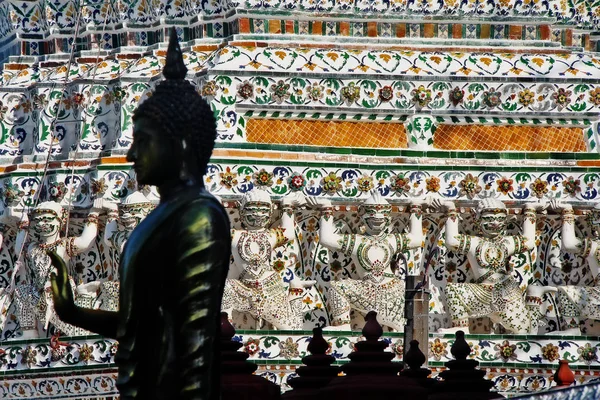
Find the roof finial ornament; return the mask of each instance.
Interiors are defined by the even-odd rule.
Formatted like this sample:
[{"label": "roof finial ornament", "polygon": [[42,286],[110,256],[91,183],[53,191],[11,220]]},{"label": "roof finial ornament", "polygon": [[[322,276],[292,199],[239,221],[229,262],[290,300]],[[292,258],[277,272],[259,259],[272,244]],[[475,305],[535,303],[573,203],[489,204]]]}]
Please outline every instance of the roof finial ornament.
[{"label": "roof finial ornament", "polygon": [[184,63],[181,49],[178,42],[176,27],[171,27],[170,34],[169,43],[166,56],[166,62],[163,70],[163,74],[166,79],[179,80],[185,79],[187,73],[187,69]]}]

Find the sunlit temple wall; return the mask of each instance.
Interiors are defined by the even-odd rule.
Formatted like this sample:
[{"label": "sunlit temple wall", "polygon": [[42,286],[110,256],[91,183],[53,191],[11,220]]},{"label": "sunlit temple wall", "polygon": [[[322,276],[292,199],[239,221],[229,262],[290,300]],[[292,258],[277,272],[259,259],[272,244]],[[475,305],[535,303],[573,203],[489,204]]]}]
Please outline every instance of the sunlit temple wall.
[{"label": "sunlit temple wall", "polygon": [[[478,234],[473,215],[479,200],[492,196],[505,202],[511,213],[510,233],[520,234],[524,203],[555,199],[573,204],[577,215],[576,234],[592,236],[585,214],[597,203],[599,186],[598,121],[600,113],[599,1],[589,0],[462,0],[249,0],[245,1],[115,0],[0,0],[0,177],[3,205],[23,214],[40,201],[56,200],[70,211],[69,234],[77,234],[95,198],[118,203],[138,189],[134,173],[124,156],[132,141],[132,112],[160,80],[169,26],[176,26],[190,79],[210,103],[218,119],[218,139],[205,180],[206,187],[221,198],[235,227],[239,228],[238,200],[253,188],[265,189],[278,207],[271,224],[278,227],[281,198],[297,192],[333,201],[336,227],[343,233],[362,231],[358,207],[375,189],[392,205],[394,230],[401,233],[407,224],[410,199],[427,197],[455,201],[461,214],[461,232]],[[312,327],[330,325],[330,281],[357,275],[354,260],[318,245],[318,212],[305,206],[296,208],[296,240],[272,253],[272,265],[287,284],[294,276],[318,281],[303,299],[304,331],[276,331],[247,315],[234,315],[239,338],[264,377],[283,385],[301,362]],[[60,339],[71,346],[50,345],[48,339],[20,340],[21,328],[13,303],[8,303],[0,345],[0,372],[12,384],[0,386],[0,395],[8,398],[61,397],[103,398],[115,395],[114,342],[98,337]],[[569,360],[580,384],[598,378],[598,321],[584,320],[581,335],[559,336],[551,333],[564,328],[553,296],[544,297],[545,323],[538,335],[509,335],[486,319],[472,320],[472,353],[501,392],[529,392],[551,387],[551,372],[562,358]],[[435,332],[450,325],[444,289],[448,282],[468,282],[472,279],[466,257],[447,251],[444,241],[444,215],[429,210],[424,213],[425,246],[400,256],[399,275],[428,276],[431,298],[429,305],[429,366],[438,372],[450,358],[451,337]],[[528,284],[594,286],[595,277],[582,257],[561,251],[560,217],[551,212],[538,215],[536,249],[512,258],[513,273],[524,291]],[[101,239],[106,219],[102,214],[97,244],[71,262],[76,283],[118,279],[118,252],[108,248]],[[6,222],[0,254],[0,287],[9,290],[17,255],[15,248],[16,224]],[[361,315],[353,315],[353,331],[327,336],[340,363],[345,361],[364,321]],[[403,344],[402,334],[394,331],[387,336],[399,361]],[[437,247],[441,250],[425,273],[423,260]],[[157,200],[155,189],[147,197]]]}]

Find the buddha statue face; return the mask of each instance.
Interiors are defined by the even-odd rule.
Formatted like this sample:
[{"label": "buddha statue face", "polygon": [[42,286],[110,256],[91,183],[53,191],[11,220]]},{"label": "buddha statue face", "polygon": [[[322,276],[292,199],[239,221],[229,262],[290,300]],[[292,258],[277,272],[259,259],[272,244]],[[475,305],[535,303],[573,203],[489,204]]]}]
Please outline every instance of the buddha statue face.
[{"label": "buddha statue face", "polygon": [[133,162],[139,185],[156,185],[162,199],[164,194],[172,193],[172,189],[188,186],[202,186],[204,174],[212,152],[217,134],[215,115],[208,102],[200,96],[195,87],[186,78],[187,70],[176,34],[172,34],[169,43],[163,75],[165,79],[155,86],[151,96],[139,104],[132,117],[134,124],[132,145],[127,154],[128,161]]},{"label": "buddha statue face", "polygon": [[161,130],[160,124],[146,116],[140,116],[134,120],[133,138],[133,142],[127,154],[127,161],[132,162],[138,183],[142,185],[153,185],[160,186],[167,182],[174,180],[178,180],[181,168],[182,152],[182,148],[181,143],[177,143],[177,139],[164,134]]}]

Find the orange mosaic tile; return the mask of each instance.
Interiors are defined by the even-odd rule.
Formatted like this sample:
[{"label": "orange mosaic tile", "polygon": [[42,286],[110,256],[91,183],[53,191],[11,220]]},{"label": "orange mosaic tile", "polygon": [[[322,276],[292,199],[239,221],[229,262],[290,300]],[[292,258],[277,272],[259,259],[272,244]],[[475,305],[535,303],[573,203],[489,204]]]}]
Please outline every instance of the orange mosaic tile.
[{"label": "orange mosaic tile", "polygon": [[433,24],[428,24],[428,23],[423,25],[423,37],[428,38],[433,38],[435,35],[435,28],[434,30],[435,25]]},{"label": "orange mosaic tile", "polygon": [[509,28],[509,38],[515,40],[521,40],[522,38],[522,28],[524,28],[520,25],[510,25]]},{"label": "orange mosaic tile", "polygon": [[350,34],[350,23],[348,22],[340,22],[340,35],[345,36],[349,36]]},{"label": "orange mosaic tile", "polygon": [[581,161],[577,161],[577,165],[583,167],[600,167],[600,161],[596,160],[579,160]]},{"label": "orange mosaic tile", "polygon": [[549,25],[541,25],[540,28],[540,39],[543,40],[550,40],[550,34],[551,30]]},{"label": "orange mosaic tile", "polygon": [[377,35],[377,22],[368,22],[367,25],[367,36],[370,37],[376,37]]},{"label": "orange mosaic tile", "polygon": [[100,164],[120,164],[127,163],[126,158],[126,156],[112,156],[108,157],[102,157],[100,160]]},{"label": "orange mosaic tile", "polygon": [[406,24],[400,23],[396,25],[396,37],[401,38],[406,37]]},{"label": "orange mosaic tile", "polygon": [[530,126],[496,126],[474,125],[453,125],[445,124],[439,126],[435,132],[434,141],[434,148],[449,150],[481,150],[504,151],[531,151],[586,152],[583,129],[578,127]]},{"label": "orange mosaic tile", "polygon": [[274,34],[280,34],[282,33],[282,29],[281,25],[282,25],[280,20],[269,20],[269,33]]},{"label": "orange mosaic tile", "polygon": [[239,32],[242,33],[250,33],[250,22],[248,18],[240,18],[239,21]]},{"label": "orange mosaic tile", "polygon": [[563,31],[564,37],[564,46],[572,46],[573,44],[573,30],[571,29],[566,29]]},{"label": "orange mosaic tile", "polygon": [[463,33],[463,25],[461,24],[453,24],[452,29],[452,37],[455,39],[462,39]]},{"label": "orange mosaic tile", "polygon": [[591,45],[590,37],[589,34],[584,34],[583,37],[583,46],[585,50],[589,51],[593,51]]},{"label": "orange mosaic tile", "polygon": [[320,21],[314,21],[312,24],[312,34],[315,35],[322,35],[322,22]]},{"label": "orange mosaic tile", "polygon": [[491,26],[490,24],[482,24],[480,28],[480,38],[490,38]]},{"label": "orange mosaic tile", "polygon": [[28,64],[8,63],[4,64],[4,66],[5,70],[16,70],[14,71],[22,70],[26,69],[30,67]]},{"label": "orange mosaic tile", "polygon": [[407,148],[407,140],[404,125],[399,123],[331,121],[291,120],[262,119],[250,119],[247,123],[246,137],[248,142],[259,143],[289,144],[342,147],[387,148]]},{"label": "orange mosaic tile", "polygon": [[293,34],[295,33],[294,28],[294,21],[292,20],[286,20],[285,23],[285,33],[288,34]]}]

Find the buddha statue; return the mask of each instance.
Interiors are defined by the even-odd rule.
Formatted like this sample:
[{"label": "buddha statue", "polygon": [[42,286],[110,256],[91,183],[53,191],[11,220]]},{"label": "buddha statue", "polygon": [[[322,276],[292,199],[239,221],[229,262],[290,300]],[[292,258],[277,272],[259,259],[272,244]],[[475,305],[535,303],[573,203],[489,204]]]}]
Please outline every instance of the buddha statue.
[{"label": "buddha statue", "polygon": [[216,137],[216,121],[210,106],[185,78],[187,72],[177,40],[176,30],[172,28],[163,74],[165,79],[156,85],[153,95],[138,106],[133,115],[133,141],[126,160],[132,162],[139,185],[155,185],[161,198],[158,206],[133,230],[124,247],[119,266],[120,286],[118,311],[83,309],[74,304],[66,267],[56,255],[51,254],[57,272],[51,281],[56,310],[61,319],[120,342],[114,361],[118,369],[117,387],[122,400],[141,399],[147,400],[178,399],[214,400],[220,399],[218,334],[220,325],[220,307],[229,263],[231,247],[229,219],[221,204],[205,190],[203,180]]},{"label": "buddha statue", "polygon": [[[23,213],[19,226],[19,230],[15,243],[15,253],[24,256],[24,262],[18,262],[13,276],[20,274],[21,278],[14,288],[14,301],[16,305],[16,315],[19,321],[23,334],[22,338],[27,339],[39,337],[39,330],[38,321],[46,331],[51,323],[64,334],[69,336],[84,335],[90,333],[76,327],[63,322],[55,314],[52,296],[50,292],[52,265],[47,253],[51,251],[65,263],[77,255],[90,249],[98,235],[98,224],[99,214],[102,208],[102,200],[98,199],[94,202],[93,206],[85,220],[84,229],[79,236],[61,238],[61,232],[66,219],[66,213],[61,204],[53,201],[42,202],[33,209],[30,220],[27,213]],[[69,278],[74,297],[85,296],[96,291],[97,286],[93,283],[76,286],[73,277]]]},{"label": "buddha statue", "polygon": [[540,310],[543,295],[547,292],[555,292],[556,288],[541,286],[528,286],[527,293],[523,292],[518,281],[512,274],[509,261],[512,256],[535,248],[536,223],[536,209],[546,207],[542,203],[524,205],[522,235],[507,235],[506,231],[509,212],[503,202],[492,198],[487,198],[480,201],[477,208],[477,218],[482,236],[459,234],[459,217],[454,202],[434,200],[434,207],[447,212],[445,239],[447,249],[462,254],[466,254],[474,279],[474,283],[460,283],[448,282],[445,292],[452,321],[452,328],[441,331],[462,330],[469,326],[468,318],[489,317],[492,322],[501,324],[509,333],[537,333],[542,314]]},{"label": "buddha statue", "polygon": [[295,276],[288,285],[284,284],[280,274],[272,266],[272,251],[295,239],[295,226],[293,206],[298,206],[304,201],[300,195],[285,196],[282,200],[282,214],[280,226],[276,228],[268,228],[273,212],[273,206],[270,195],[265,190],[255,189],[243,195],[240,206],[240,217],[243,229],[232,229],[232,252],[233,258],[225,288],[222,309],[230,315],[235,311],[250,314],[253,318],[267,322],[277,329],[298,330],[303,329],[302,299],[307,289],[314,285],[315,281],[304,281]]},{"label": "buddha statue", "polygon": [[339,251],[356,261],[358,279],[347,278],[332,281],[329,296],[331,324],[330,330],[351,330],[350,310],[355,310],[365,315],[370,311],[376,311],[378,322],[396,331],[403,331],[405,323],[404,313],[405,295],[405,283],[397,276],[392,268],[392,262],[398,253],[421,247],[424,237],[422,229],[422,205],[426,201],[416,200],[410,207],[410,219],[408,233],[390,233],[392,207],[377,191],[373,191],[370,197],[359,206],[359,213],[364,224],[365,233],[337,234],[334,225],[332,204],[329,200],[315,197],[309,199],[309,203],[314,207],[320,208],[321,212],[319,234],[319,243],[333,251]]},{"label": "buddha statue", "polygon": [[[553,201],[550,206],[554,209],[562,212],[562,226],[561,230],[562,242],[562,250],[582,256],[588,263],[590,270],[595,282],[597,282],[600,271],[600,203],[595,205],[588,215],[588,219],[593,236],[589,238],[578,238],[575,232],[575,217],[573,207],[569,204]],[[580,333],[580,320],[587,319],[600,320],[600,287],[596,286],[584,287],[586,286],[565,285],[558,287],[558,293],[557,300],[560,313],[567,325],[561,330],[566,334]]]}]

